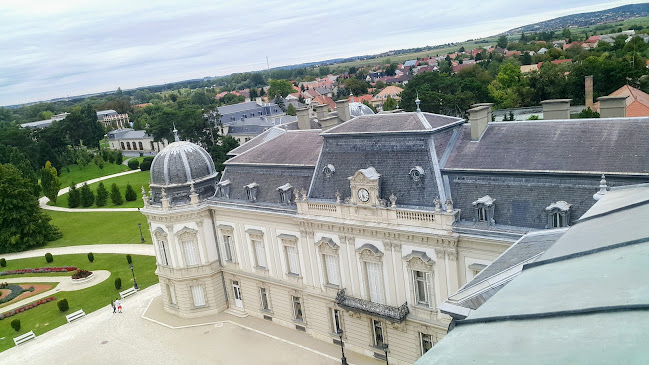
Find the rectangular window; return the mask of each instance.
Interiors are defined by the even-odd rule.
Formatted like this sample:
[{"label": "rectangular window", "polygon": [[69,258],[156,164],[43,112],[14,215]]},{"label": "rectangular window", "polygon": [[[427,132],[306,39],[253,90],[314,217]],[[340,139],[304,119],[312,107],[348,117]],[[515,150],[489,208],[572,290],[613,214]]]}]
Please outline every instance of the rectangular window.
[{"label": "rectangular window", "polygon": [[429,302],[428,297],[428,285],[427,274],[423,272],[419,271],[413,271],[414,280],[415,288],[415,299],[417,304],[423,304],[428,305]]},{"label": "rectangular window", "polygon": [[187,266],[195,265],[199,265],[198,258],[198,254],[197,250],[196,243],[192,241],[184,241],[183,244],[185,252],[185,256],[187,261]]},{"label": "rectangular window", "polygon": [[298,297],[292,296],[292,302],[294,314],[294,319],[297,321],[303,321],[303,313],[301,299],[302,298]]},{"label": "rectangular window", "polygon": [[338,333],[342,328],[341,314],[339,310],[331,308],[331,315],[332,327],[333,333]]},{"label": "rectangular window", "polygon": [[486,222],[487,220],[486,208],[482,207],[481,206],[478,210],[478,221],[481,222]]},{"label": "rectangular window", "polygon": [[266,288],[260,288],[260,296],[261,306],[262,310],[266,311],[270,311],[270,309],[267,291],[266,292]]},{"label": "rectangular window", "polygon": [[557,228],[564,227],[564,223],[563,222],[564,220],[560,213],[554,213],[553,216],[553,228]]},{"label": "rectangular window", "polygon": [[193,298],[194,306],[196,307],[205,306],[205,299],[204,294],[203,287],[199,285],[195,286],[192,286],[191,289]]},{"label": "rectangular window", "polygon": [[423,355],[434,346],[433,345],[432,335],[428,334],[420,333],[421,348],[422,354]]},{"label": "rectangular window", "polygon": [[368,283],[368,287],[371,301],[377,303],[383,304],[384,301],[383,286],[381,271],[381,266],[379,263],[371,262],[366,262],[366,268]]},{"label": "rectangular window", "polygon": [[167,284],[167,289],[169,297],[170,302],[172,305],[176,305],[177,304],[175,290],[174,286],[172,285]]},{"label": "rectangular window", "polygon": [[338,257],[333,255],[329,255],[325,254],[324,257],[326,274],[327,284],[339,286],[340,282],[338,268]]},{"label": "rectangular window", "polygon": [[376,320],[372,320],[372,324],[374,341],[374,345],[381,348],[384,342],[384,338],[382,322]]},{"label": "rectangular window", "polygon": [[158,241],[159,245],[160,263],[163,265],[169,265],[168,261],[167,250],[165,242],[162,240],[160,240]]},{"label": "rectangular window", "polygon": [[223,244],[225,253],[225,257],[226,261],[234,261],[233,259],[231,241],[232,240],[231,236],[227,235],[223,235]]},{"label": "rectangular window", "polygon": [[299,266],[297,248],[294,246],[285,246],[285,250],[288,269],[288,273],[299,275]]},{"label": "rectangular window", "polygon": [[252,240],[253,245],[255,253],[258,268],[259,267],[266,268],[266,261],[264,247],[263,243],[259,240]]}]

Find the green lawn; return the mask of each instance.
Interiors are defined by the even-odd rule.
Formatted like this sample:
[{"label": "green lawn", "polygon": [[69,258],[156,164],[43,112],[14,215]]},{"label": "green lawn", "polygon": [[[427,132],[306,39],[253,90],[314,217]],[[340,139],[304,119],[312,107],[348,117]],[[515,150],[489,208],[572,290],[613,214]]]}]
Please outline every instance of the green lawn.
[{"label": "green lawn", "polygon": [[[124,254],[95,254],[95,261],[91,264],[84,253],[77,255],[63,255],[54,257],[54,262],[48,264],[43,257],[14,260],[7,261],[7,266],[5,270],[34,267],[61,266],[75,266],[88,270],[107,270],[111,272],[111,276],[106,280],[96,285],[86,289],[70,292],[59,292],[55,294],[57,300],[42,305],[22,313],[0,321],[0,352],[14,346],[13,338],[32,330],[37,336],[66,323],[65,315],[81,309],[88,313],[99,309],[112,310],[108,308],[111,300],[119,297],[119,290],[115,290],[114,281],[117,276],[122,279],[122,291],[133,286],[131,272]],[[132,256],[138,286],[142,289],[158,283],[158,278],[154,273],[156,268],[155,257],[141,256]],[[61,313],[58,309],[56,302],[63,298],[67,299],[70,307],[67,312]],[[21,329],[18,333],[11,328],[10,322],[14,319],[21,319]],[[123,310],[129,311],[127,304]],[[45,276],[47,274],[29,274]]]},{"label": "green lawn", "polygon": [[81,245],[102,244],[130,244],[141,243],[140,234],[138,227],[139,222],[142,226],[142,231],[146,243],[151,243],[151,237],[148,231],[146,217],[142,214],[138,212],[68,212],[50,211],[44,210],[44,212],[52,217],[51,223],[59,228],[62,234],[62,238],[48,243],[45,247],[57,247]]},{"label": "green lawn", "polygon": [[[106,162],[103,169],[99,169],[99,167],[93,163],[90,163],[83,168],[77,165],[70,165],[62,169],[60,177],[61,184],[61,188],[68,187],[70,186],[72,182],[78,183],[92,179],[117,173],[128,170],[128,167],[123,165],[118,165]],[[71,172],[66,172],[68,167]]]},{"label": "green lawn", "polygon": [[[142,171],[113,178],[102,181],[110,195],[110,190],[113,183],[117,184],[120,189],[123,199],[126,188],[126,185],[130,183],[137,194],[137,200],[129,202],[125,201],[122,205],[117,206],[113,204],[109,197],[106,206],[101,208],[128,208],[143,207],[143,203],[141,195],[141,187],[144,186],[147,191],[150,179],[150,171]],[[68,207],[68,194],[65,194],[57,198],[56,206],[63,207]],[[99,182],[88,185],[95,194]],[[98,208],[95,204],[88,208]],[[47,204],[54,205],[51,201]]]}]

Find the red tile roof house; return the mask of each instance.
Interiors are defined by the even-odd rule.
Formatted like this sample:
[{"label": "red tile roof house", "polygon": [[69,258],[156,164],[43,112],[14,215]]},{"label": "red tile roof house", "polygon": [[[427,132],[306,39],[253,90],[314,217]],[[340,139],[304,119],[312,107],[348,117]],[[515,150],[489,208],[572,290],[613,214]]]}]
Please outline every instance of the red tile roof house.
[{"label": "red tile roof house", "polygon": [[521,55],[521,51],[506,51],[506,52],[505,56],[508,57],[514,56],[516,55],[520,56]]},{"label": "red tile roof house", "polygon": [[[619,89],[610,94],[609,96],[627,96],[626,101],[626,117],[644,117],[649,116],[649,94],[628,85],[624,85]],[[598,101],[594,105],[594,110],[599,112],[600,105]]]},{"label": "red tile roof house", "polygon": [[458,72],[463,69],[469,67],[473,66],[475,64],[469,64],[463,63],[465,64],[459,64],[455,66],[453,66],[453,72]]}]

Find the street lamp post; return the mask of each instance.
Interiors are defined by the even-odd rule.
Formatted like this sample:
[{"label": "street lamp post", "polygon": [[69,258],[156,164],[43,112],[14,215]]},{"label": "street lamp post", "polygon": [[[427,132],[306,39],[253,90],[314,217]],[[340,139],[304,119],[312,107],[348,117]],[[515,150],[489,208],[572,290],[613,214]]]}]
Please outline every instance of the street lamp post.
[{"label": "street lamp post", "polygon": [[134,274],[133,264],[131,262],[130,266],[130,270],[131,269],[134,281],[134,288],[137,290],[139,290],[139,288],[136,281]]},{"label": "street lamp post", "polygon": [[344,349],[343,338],[342,339],[343,333],[342,329],[338,329],[337,333],[340,339],[341,351],[342,355],[341,362],[342,365],[346,365],[348,364],[344,353]]},{"label": "street lamp post", "polygon": [[385,356],[386,364],[389,365],[388,358],[388,345],[387,343],[383,343],[382,348],[383,346],[383,350],[385,354]]},{"label": "street lamp post", "polygon": [[141,237],[141,243],[145,243],[145,240],[142,233],[141,227],[141,223],[138,223],[138,225]]}]

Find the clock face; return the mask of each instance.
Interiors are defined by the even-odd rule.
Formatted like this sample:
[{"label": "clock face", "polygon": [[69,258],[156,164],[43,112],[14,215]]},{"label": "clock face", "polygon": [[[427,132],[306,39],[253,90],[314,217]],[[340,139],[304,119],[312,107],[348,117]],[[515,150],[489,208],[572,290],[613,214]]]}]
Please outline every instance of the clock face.
[{"label": "clock face", "polygon": [[365,188],[364,190],[363,188],[358,190],[357,195],[360,201],[365,202],[367,202],[369,199],[369,193]]}]

